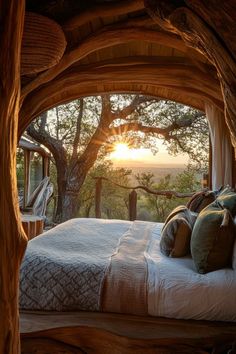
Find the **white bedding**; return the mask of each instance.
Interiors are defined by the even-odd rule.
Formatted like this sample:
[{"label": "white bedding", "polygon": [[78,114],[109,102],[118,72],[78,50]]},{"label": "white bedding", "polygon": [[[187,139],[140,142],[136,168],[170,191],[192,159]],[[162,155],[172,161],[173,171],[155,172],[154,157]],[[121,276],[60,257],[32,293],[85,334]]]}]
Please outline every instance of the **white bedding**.
[{"label": "white bedding", "polygon": [[168,258],[161,253],[159,247],[160,235],[162,224],[158,224],[153,233],[152,237],[146,257],[148,265],[148,311],[150,315],[181,319],[188,319],[226,321],[236,321],[236,271],[232,269],[225,269],[219,270],[202,275],[197,273],[192,259],[190,257],[178,258]]},{"label": "white bedding", "polygon": [[[139,223],[116,220],[82,219],[73,219],[30,241],[22,267],[21,274],[21,308],[42,310],[48,307],[49,311],[55,308],[53,296],[56,288],[59,288],[58,293],[61,297],[57,310],[68,310],[66,306],[75,306],[69,303],[77,295],[76,304],[82,303],[78,309],[91,310],[99,310],[99,298],[105,273],[109,266],[112,256],[117,254],[117,247],[123,244],[129,234],[129,230],[134,231],[130,236],[134,237],[133,241],[137,239],[134,224],[137,228]],[[147,311],[148,315],[182,319],[198,319],[228,321],[236,321],[236,270],[224,269],[202,275],[196,272],[193,261],[190,257],[180,258],[168,258],[161,253],[159,245],[162,223],[144,223],[149,231],[148,241],[144,243],[144,253],[143,261],[147,271],[146,284],[141,281],[147,292]],[[57,270],[62,269],[64,277],[58,272],[51,273],[51,261],[54,263],[53,267]],[[75,286],[72,292],[73,296],[67,294],[74,280]],[[93,298],[93,304],[88,306],[88,295]],[[46,265],[42,266],[42,259]],[[86,283],[86,278],[91,279]],[[69,302],[65,303],[65,297]],[[134,268],[134,279],[136,273]],[[43,290],[43,295],[39,292]]]}]

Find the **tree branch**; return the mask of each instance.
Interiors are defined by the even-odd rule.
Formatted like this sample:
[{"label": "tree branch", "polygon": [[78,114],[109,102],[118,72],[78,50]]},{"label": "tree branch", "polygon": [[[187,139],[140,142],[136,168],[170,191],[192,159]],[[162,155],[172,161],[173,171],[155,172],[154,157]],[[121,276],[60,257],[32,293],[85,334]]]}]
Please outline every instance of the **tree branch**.
[{"label": "tree branch", "polygon": [[70,19],[62,26],[65,31],[71,31],[78,28],[86,23],[98,18],[99,17],[117,16],[140,10],[144,8],[144,4],[142,0],[127,0],[124,2],[120,2],[113,4],[104,4],[95,6],[91,9],[84,11]]},{"label": "tree branch", "polygon": [[156,195],[166,196],[167,198],[171,198],[172,196],[180,198],[191,197],[195,192],[186,193],[182,193],[170,190],[153,190],[146,186],[141,185],[135,186],[125,186],[120,184],[113,181],[108,178],[104,177],[94,177],[95,180],[99,179],[107,181],[121,188],[129,190],[134,190],[141,189],[145,191],[150,194]]},{"label": "tree branch", "polygon": [[195,120],[190,118],[188,119],[183,119],[175,122],[168,126],[164,128],[145,126],[140,123],[133,123],[123,124],[117,127],[110,128],[107,136],[111,136],[120,135],[131,131],[147,133],[151,133],[161,135],[167,140],[172,138],[171,133],[172,132],[179,129],[180,128],[184,127],[188,127],[192,125],[194,121]]},{"label": "tree branch", "polygon": [[67,155],[66,151],[64,148],[61,141],[54,138],[48,134],[46,130],[41,127],[40,128],[39,130],[35,129],[34,123],[31,123],[29,127],[27,129],[27,134],[41,144],[42,144],[48,148],[54,157],[57,162],[57,159],[62,160],[66,167],[67,161],[66,157]]},{"label": "tree branch", "polygon": [[127,117],[136,111],[139,106],[143,103],[153,101],[157,102],[159,100],[157,99],[152,97],[139,95],[136,95],[131,103],[127,106],[120,110],[118,110],[114,112],[112,112],[112,118],[113,122],[115,119],[127,119]]},{"label": "tree branch", "polygon": [[122,43],[128,43],[133,40],[141,40],[161,44],[165,44],[167,41],[174,48],[181,50],[185,53],[187,51],[186,47],[176,35],[155,31],[151,29],[143,28],[127,27],[123,28],[116,25],[114,30],[112,26],[108,26],[84,39],[77,47],[66,53],[64,55],[58,64],[40,74],[32,81],[22,88],[21,97],[21,103],[27,95],[40,86],[52,80],[72,65],[94,51]]}]

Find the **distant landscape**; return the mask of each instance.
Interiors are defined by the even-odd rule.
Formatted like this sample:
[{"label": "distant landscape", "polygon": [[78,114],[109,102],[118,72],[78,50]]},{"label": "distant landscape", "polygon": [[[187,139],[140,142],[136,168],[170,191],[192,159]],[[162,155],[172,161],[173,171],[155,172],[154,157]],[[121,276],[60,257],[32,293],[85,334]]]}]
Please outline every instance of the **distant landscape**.
[{"label": "distant landscape", "polygon": [[117,162],[119,163],[114,163],[114,167],[132,169],[131,182],[136,182],[135,177],[138,173],[149,172],[153,173],[154,177],[155,178],[153,178],[156,183],[160,181],[160,179],[166,176],[166,175],[170,175],[174,177],[178,174],[182,172],[183,172],[186,167],[185,165],[175,164],[157,164],[143,163],[140,166],[140,162],[129,162],[131,163],[123,162]]}]

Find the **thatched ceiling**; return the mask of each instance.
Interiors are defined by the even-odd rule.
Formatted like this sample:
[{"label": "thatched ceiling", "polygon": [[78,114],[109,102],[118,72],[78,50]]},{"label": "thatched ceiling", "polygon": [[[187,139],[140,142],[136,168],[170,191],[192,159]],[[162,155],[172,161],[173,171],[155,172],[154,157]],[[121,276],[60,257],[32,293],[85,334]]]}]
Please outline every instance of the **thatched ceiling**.
[{"label": "thatched ceiling", "polygon": [[[215,68],[209,60],[197,50],[186,45],[179,34],[164,29],[149,16],[142,0],[121,0],[117,1],[87,0],[69,0],[45,1],[26,0],[26,10],[48,17],[61,26],[62,37],[58,40],[52,39],[54,47],[59,42],[58,54],[63,48],[63,33],[66,41],[66,47],[63,57],[60,53],[52,66],[45,70],[45,65],[41,72],[23,73],[22,78],[22,106],[20,114],[20,131],[24,130],[30,120],[46,110],[58,104],[74,99],[80,95],[99,94],[103,92],[122,92],[126,91],[144,93],[177,101],[204,110],[204,102],[212,102],[223,110],[223,100],[220,85]],[[40,38],[39,33],[33,34],[34,30],[31,25],[27,38],[33,36],[32,47],[36,47],[38,38],[42,47],[45,40]],[[23,44],[22,56],[26,50],[27,65],[29,66],[29,54],[31,47]],[[45,44],[46,51],[53,44]],[[42,25],[42,32],[47,27]],[[50,25],[49,34],[45,36],[50,38]]]}]

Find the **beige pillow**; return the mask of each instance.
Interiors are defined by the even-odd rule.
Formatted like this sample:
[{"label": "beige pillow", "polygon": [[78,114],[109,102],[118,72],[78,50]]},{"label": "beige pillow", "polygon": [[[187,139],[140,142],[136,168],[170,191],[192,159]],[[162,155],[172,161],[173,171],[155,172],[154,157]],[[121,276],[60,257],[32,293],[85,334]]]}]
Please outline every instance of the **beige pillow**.
[{"label": "beige pillow", "polygon": [[191,198],[187,204],[187,206],[190,210],[198,213],[202,210],[207,206],[213,202],[216,198],[216,196],[214,192],[212,191],[202,191],[195,193]]},{"label": "beige pillow", "polygon": [[197,214],[193,214],[184,206],[179,206],[171,212],[171,214],[167,217],[166,221],[162,230],[161,237],[160,246],[161,252],[167,256],[172,257],[182,257],[190,253],[190,244],[192,229],[197,216]]}]

